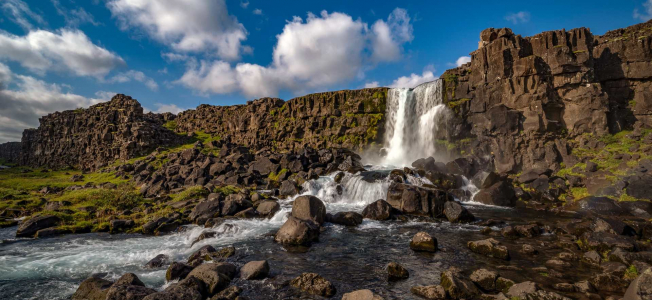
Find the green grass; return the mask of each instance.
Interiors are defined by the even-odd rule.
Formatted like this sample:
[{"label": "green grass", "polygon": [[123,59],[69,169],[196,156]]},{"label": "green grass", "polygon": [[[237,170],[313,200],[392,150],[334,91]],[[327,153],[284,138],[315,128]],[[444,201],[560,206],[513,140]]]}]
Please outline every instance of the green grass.
[{"label": "green grass", "polygon": [[176,202],[177,201],[182,201],[201,198],[206,196],[210,193],[202,186],[193,186],[177,194],[173,195],[172,196],[172,200]]}]

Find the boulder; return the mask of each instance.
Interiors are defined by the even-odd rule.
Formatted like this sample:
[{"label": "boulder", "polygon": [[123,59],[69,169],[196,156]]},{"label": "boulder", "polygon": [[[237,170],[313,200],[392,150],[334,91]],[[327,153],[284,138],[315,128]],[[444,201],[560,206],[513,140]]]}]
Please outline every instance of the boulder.
[{"label": "boulder", "polygon": [[242,291],[243,290],[239,287],[234,285],[232,285],[213,296],[210,300],[237,300],[242,299],[242,297],[238,297]]},{"label": "boulder", "polygon": [[142,299],[144,300],[204,300],[207,294],[206,289],[204,283],[196,278],[191,276],[176,283],[172,284],[167,288],[163,291],[151,294]]},{"label": "boulder", "polygon": [[438,217],[443,215],[444,204],[449,200],[449,195],[445,192],[441,190],[393,182],[392,182],[388,188],[387,197],[387,202],[394,208],[402,212],[409,214],[421,215],[434,217]]},{"label": "boulder", "polygon": [[76,291],[72,296],[71,300],[102,300],[106,299],[106,295],[113,282],[103,279],[94,277],[90,277],[82,282]]},{"label": "boulder", "polygon": [[203,282],[206,286],[207,294],[211,296],[216,294],[226,288],[230,283],[235,273],[235,266],[229,264],[219,263],[207,263],[199,266],[192,270],[187,276],[192,276]]},{"label": "boulder", "polygon": [[191,247],[195,244],[201,241],[206,239],[215,237],[217,234],[217,232],[208,230],[205,230],[192,242]]},{"label": "boulder", "polygon": [[408,278],[409,274],[408,270],[399,264],[395,262],[390,262],[386,267],[386,268],[388,275],[388,281],[396,281]]},{"label": "boulder", "polygon": [[366,289],[362,289],[364,290],[359,290],[343,294],[342,300],[383,300],[383,298],[375,294],[370,290]]},{"label": "boulder", "polygon": [[115,219],[110,221],[110,232],[113,233],[123,232],[133,227],[134,227],[135,224],[133,220],[132,220]]},{"label": "boulder", "polygon": [[652,268],[649,268],[637,277],[631,282],[624,295],[623,300],[652,300]]},{"label": "boulder", "polygon": [[213,259],[211,257],[213,253],[218,252],[215,248],[210,245],[205,245],[193,253],[188,259],[188,264],[191,265],[195,265],[195,266],[200,264],[204,261],[209,261]]},{"label": "boulder", "polygon": [[304,221],[291,216],[278,231],[275,236],[275,241],[282,244],[292,246],[309,246],[312,242],[317,241],[320,233],[319,226],[311,221]]},{"label": "boulder", "polygon": [[265,260],[261,261],[253,261],[249,262],[243,266],[240,270],[240,278],[247,280],[263,279],[268,275],[270,270],[268,262]]},{"label": "boulder", "polygon": [[133,285],[142,286],[144,287],[145,285],[135,274],[131,273],[127,273],[123,275],[113,284],[116,285]]},{"label": "boulder", "polygon": [[419,232],[414,235],[410,243],[410,248],[415,251],[430,252],[437,252],[437,239],[432,237],[426,232]]},{"label": "boulder", "polygon": [[279,189],[279,194],[282,196],[293,196],[299,193],[299,190],[295,184],[295,183],[289,180],[286,180],[281,183],[281,185]]},{"label": "boulder", "polygon": [[480,171],[474,175],[471,181],[477,188],[481,189],[485,189],[490,187],[501,180],[501,178],[497,173],[493,172]]},{"label": "boulder", "polygon": [[366,206],[361,214],[365,218],[382,221],[389,219],[392,215],[392,209],[391,205],[384,200],[380,199]]},{"label": "boulder", "polygon": [[220,215],[221,210],[220,199],[210,200],[203,201],[197,204],[192,210],[188,218],[194,222],[199,219],[203,219],[212,218],[216,217]]},{"label": "boulder", "polygon": [[51,215],[42,215],[40,216],[36,216],[22,222],[18,228],[16,232],[16,237],[33,237],[39,230],[43,229],[57,226],[61,220],[59,217]]},{"label": "boulder", "polygon": [[482,189],[474,196],[473,200],[487,205],[514,207],[516,200],[515,193],[513,188],[510,184],[505,181],[500,181],[487,188]]},{"label": "boulder", "polygon": [[140,300],[151,294],[158,292],[153,289],[138,285],[118,285],[114,284],[111,288],[108,289],[105,300]]},{"label": "boulder", "polygon": [[356,226],[361,224],[363,219],[362,215],[356,212],[339,212],[333,215],[327,214],[327,218],[330,223],[342,225],[347,226]]},{"label": "boulder", "polygon": [[411,293],[420,297],[430,300],[441,300],[448,299],[446,291],[441,285],[432,285],[428,286],[415,286],[410,289]]},{"label": "boulder", "polygon": [[475,219],[474,215],[468,211],[465,207],[454,201],[447,201],[444,206],[444,213],[449,222],[454,223],[466,223],[474,221]]},{"label": "boulder", "polygon": [[303,274],[290,281],[290,285],[303,291],[312,294],[319,296],[326,297],[331,297],[336,294],[336,290],[332,283],[328,281],[319,275],[315,273],[303,273]]},{"label": "boulder", "polygon": [[501,246],[497,240],[490,238],[490,239],[475,241],[469,241],[466,246],[472,251],[476,253],[484,255],[490,257],[502,259],[509,260],[510,257],[509,252],[505,246]]},{"label": "boulder", "polygon": [[305,221],[311,221],[317,224],[322,225],[326,219],[326,208],[322,201],[318,198],[313,196],[301,196],[296,198],[292,206],[292,211],[291,213],[292,217]]},{"label": "boulder", "polygon": [[470,280],[480,287],[483,291],[496,291],[496,279],[498,278],[498,274],[494,272],[490,271],[486,269],[479,269],[471,273]]},{"label": "boulder", "polygon": [[474,299],[481,294],[480,292],[473,282],[460,276],[457,270],[453,268],[451,268],[441,273],[440,284],[451,298],[456,299]]},{"label": "boulder", "polygon": [[166,281],[179,280],[186,278],[189,273],[193,270],[193,267],[180,262],[173,262],[168,268],[166,272]]},{"label": "boulder", "polygon": [[271,217],[275,214],[280,210],[280,206],[278,202],[271,200],[266,200],[261,203],[257,206],[256,210],[260,216],[265,217]]},{"label": "boulder", "polygon": [[159,268],[169,263],[170,259],[170,257],[164,254],[159,254],[145,264],[145,268],[153,269],[154,268]]}]

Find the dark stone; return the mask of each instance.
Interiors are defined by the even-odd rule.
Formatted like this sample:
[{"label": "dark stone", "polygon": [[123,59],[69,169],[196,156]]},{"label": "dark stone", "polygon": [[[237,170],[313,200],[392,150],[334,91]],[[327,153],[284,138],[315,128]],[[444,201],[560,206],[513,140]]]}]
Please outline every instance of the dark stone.
[{"label": "dark stone", "polygon": [[464,207],[458,203],[454,201],[447,201],[444,206],[444,213],[449,222],[456,223],[466,223],[471,222],[475,220],[475,218],[472,213],[471,213]]},{"label": "dark stone", "polygon": [[290,285],[303,291],[312,294],[319,296],[326,297],[330,297],[335,296],[336,290],[333,284],[325,279],[319,275],[315,273],[304,273],[296,278],[290,281]]},{"label": "dark stone", "polygon": [[51,227],[57,226],[61,220],[59,217],[50,215],[44,215],[42,216],[36,216],[22,222],[18,228],[16,232],[16,237],[33,237],[39,230]]},{"label": "dark stone", "polygon": [[339,212],[333,215],[328,214],[328,221],[332,223],[347,226],[356,226],[361,224],[363,219],[362,215],[358,213],[354,212]]},{"label": "dark stone", "polygon": [[408,278],[409,274],[408,270],[399,264],[395,262],[390,262],[386,267],[386,268],[388,275],[388,280],[391,281],[396,281]]},{"label": "dark stone", "polygon": [[380,220],[380,221],[389,219],[392,215],[392,209],[391,205],[384,200],[380,199],[366,206],[361,214],[365,218],[376,220]]}]

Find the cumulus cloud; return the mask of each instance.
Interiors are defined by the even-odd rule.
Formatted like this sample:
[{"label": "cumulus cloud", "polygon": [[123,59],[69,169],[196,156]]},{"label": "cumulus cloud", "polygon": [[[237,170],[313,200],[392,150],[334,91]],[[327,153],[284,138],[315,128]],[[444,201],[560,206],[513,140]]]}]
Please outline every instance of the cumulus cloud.
[{"label": "cumulus cloud", "polygon": [[253,12],[253,14],[258,15],[262,15],[263,13],[261,9],[254,9]]},{"label": "cumulus cloud", "polygon": [[374,82],[369,82],[365,83],[364,88],[373,88],[378,87],[380,86],[378,81],[372,81]]},{"label": "cumulus cloud", "polygon": [[235,92],[241,92],[250,97],[275,96],[282,88],[297,91],[325,87],[358,77],[365,70],[380,62],[395,60],[400,53],[400,45],[412,39],[412,31],[406,11],[396,8],[386,21],[377,22],[373,25],[383,30],[369,30],[368,25],[360,20],[355,20],[350,16],[342,13],[322,11],[320,15],[309,14],[305,20],[296,16],[286,24],[282,32],[277,37],[277,43],[274,49],[272,63],[268,66],[245,63],[238,64],[234,67],[223,61],[202,61],[198,63],[190,60],[186,73],[176,82],[203,93],[212,93],[223,94]]},{"label": "cumulus cloud", "polygon": [[156,108],[155,110],[149,110],[155,113],[164,113],[169,112],[175,114],[177,114],[185,110],[181,108],[174,104],[168,104],[156,103],[154,104]]},{"label": "cumulus cloud", "polygon": [[525,23],[529,22],[530,18],[530,13],[526,11],[520,11],[516,13],[511,13],[506,16],[505,15],[505,20],[512,22],[514,24]]},{"label": "cumulus cloud", "polygon": [[647,0],[643,5],[644,9],[641,13],[638,8],[635,9],[633,13],[633,18],[645,22],[652,19],[652,0]]},{"label": "cumulus cloud", "polygon": [[42,74],[49,70],[66,70],[78,76],[92,76],[100,78],[115,68],[125,65],[124,59],[115,54],[94,44],[81,30],[63,29],[56,32],[52,32],[44,30],[37,30],[29,32],[26,36],[18,36],[0,31],[0,59],[15,61],[28,69]]},{"label": "cumulus cloud", "polygon": [[233,16],[228,13],[226,4],[224,0],[215,0],[211,1],[201,0],[111,0],[106,4],[112,13],[120,22],[122,29],[135,28],[143,29],[153,38],[167,45],[171,46],[174,50],[191,52],[216,51],[218,56],[223,59],[232,60],[240,58],[241,42],[246,39],[247,32],[243,25]]},{"label": "cumulus cloud", "polygon": [[432,71],[430,66],[423,71],[421,75],[413,73],[409,76],[402,76],[395,80],[393,82],[389,87],[396,88],[413,88],[423,83],[432,81],[437,79],[438,77],[434,75],[433,71]]},{"label": "cumulus cloud", "polygon": [[51,1],[59,15],[63,16],[67,26],[76,27],[82,24],[88,23],[97,26],[101,24],[96,21],[92,15],[86,11],[81,7],[69,10],[65,6],[61,5],[59,0],[51,0]]},{"label": "cumulus cloud", "polygon": [[[73,109],[80,107],[86,107],[101,102],[105,101],[105,99],[88,98],[68,92],[64,92],[61,85],[53,84],[49,84],[33,77],[13,74],[7,66],[0,62],[0,143],[10,141],[19,141],[22,136],[22,131],[26,128],[33,128],[39,125],[38,121],[39,117],[55,111],[59,111]],[[9,83],[13,83],[15,88],[9,89]]]},{"label": "cumulus cloud", "polygon": [[46,21],[39,14],[32,11],[26,3],[20,0],[4,0],[0,6],[4,14],[12,21],[20,26],[25,30],[28,31],[34,28],[32,21],[38,25],[47,25]]},{"label": "cumulus cloud", "polygon": [[133,70],[128,70],[130,71],[120,73],[107,80],[112,83],[120,83],[129,82],[133,80],[140,82],[144,84],[153,91],[158,91],[158,84],[151,78],[147,76],[142,72]]},{"label": "cumulus cloud", "polygon": [[241,7],[245,9],[248,8],[248,7],[250,3],[249,1],[241,1],[240,4]]},{"label": "cumulus cloud", "polygon": [[471,62],[471,57],[467,56],[462,56],[458,58],[455,63],[456,66],[459,67],[469,62]]}]

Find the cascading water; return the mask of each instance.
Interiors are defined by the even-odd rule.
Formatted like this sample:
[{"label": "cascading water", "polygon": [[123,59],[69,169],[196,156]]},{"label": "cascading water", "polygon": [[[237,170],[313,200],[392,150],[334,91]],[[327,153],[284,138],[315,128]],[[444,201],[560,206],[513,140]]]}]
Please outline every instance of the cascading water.
[{"label": "cascading water", "polygon": [[450,116],[450,110],[443,102],[443,86],[442,79],[422,84],[412,89],[405,88],[389,89],[387,103],[385,147],[387,154],[383,162],[384,165],[397,166],[409,166],[414,160],[435,155],[435,148],[436,138],[445,128]]}]

